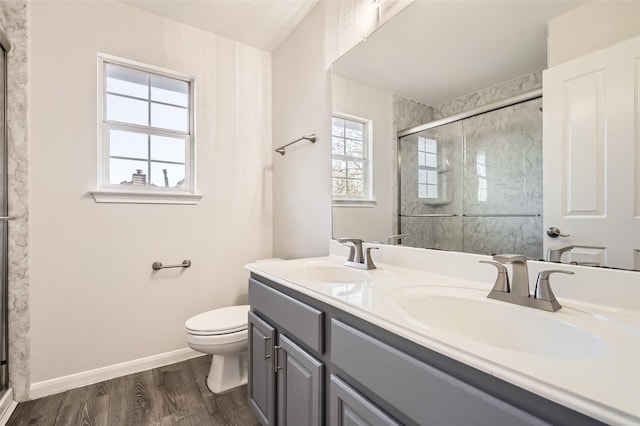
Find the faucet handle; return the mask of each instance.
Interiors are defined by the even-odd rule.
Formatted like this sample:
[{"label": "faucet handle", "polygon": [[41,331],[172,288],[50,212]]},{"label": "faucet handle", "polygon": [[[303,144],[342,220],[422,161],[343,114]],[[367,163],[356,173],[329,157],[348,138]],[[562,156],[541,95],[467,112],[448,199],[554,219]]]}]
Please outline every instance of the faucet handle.
[{"label": "faucet handle", "polygon": [[353,238],[338,238],[337,241],[342,244],[346,245],[350,243],[349,248],[350,246],[350,253],[346,261],[352,262],[361,263],[363,262],[362,255],[362,243],[365,242],[361,239]]},{"label": "faucet handle", "polygon": [[534,294],[536,299],[543,300],[551,302],[555,309],[556,305],[558,307],[554,310],[560,309],[561,306],[559,305],[551,288],[549,280],[549,276],[553,273],[560,273],[572,275],[574,274],[574,272],[562,270],[547,270],[539,273],[536,284],[535,292]]},{"label": "faucet handle", "polygon": [[496,261],[502,263],[514,263],[519,262],[526,263],[527,259],[528,259],[526,256],[517,254],[502,254],[500,255],[494,255],[493,257],[494,261]]},{"label": "faucet handle", "polygon": [[496,291],[500,292],[509,293],[510,291],[510,287],[508,275],[506,267],[502,264],[497,262],[487,261],[478,261],[481,263],[490,264],[494,266],[498,269],[498,275],[494,284],[492,291]]},{"label": "faucet handle", "polygon": [[366,265],[368,270],[372,269],[376,269],[376,267],[371,257],[371,250],[374,249],[378,251],[379,247],[369,247],[367,248],[366,249],[366,255],[364,264]]}]

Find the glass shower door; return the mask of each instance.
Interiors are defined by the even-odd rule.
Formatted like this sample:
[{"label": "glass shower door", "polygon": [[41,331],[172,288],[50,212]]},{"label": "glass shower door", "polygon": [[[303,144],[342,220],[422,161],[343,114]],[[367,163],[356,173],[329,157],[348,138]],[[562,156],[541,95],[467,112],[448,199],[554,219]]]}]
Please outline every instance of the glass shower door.
[{"label": "glass shower door", "polygon": [[7,310],[8,302],[8,219],[7,184],[7,140],[8,136],[7,127],[7,53],[10,47],[4,35],[0,33],[0,397],[6,392],[8,385],[8,314]]}]

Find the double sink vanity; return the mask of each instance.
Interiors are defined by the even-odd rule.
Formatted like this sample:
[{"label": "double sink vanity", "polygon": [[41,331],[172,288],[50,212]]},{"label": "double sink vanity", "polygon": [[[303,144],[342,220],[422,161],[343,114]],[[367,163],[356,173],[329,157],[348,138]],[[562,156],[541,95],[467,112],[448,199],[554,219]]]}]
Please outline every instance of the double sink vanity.
[{"label": "double sink vanity", "polygon": [[[499,297],[486,297],[500,286],[495,274],[516,277],[516,266],[501,270],[482,264],[493,261],[489,256],[373,245],[376,268],[346,267],[345,260],[354,256],[333,240],[328,257],[283,261],[277,260],[250,264],[249,300],[251,307],[249,318],[249,403],[263,424],[310,425],[509,425],[542,424],[567,425],[609,424],[639,424],[640,414],[640,273],[617,271],[525,261],[532,286],[539,272],[556,268],[576,275],[557,274],[548,279],[561,307],[554,312],[511,303]],[[498,258],[508,264],[514,258]]]}]

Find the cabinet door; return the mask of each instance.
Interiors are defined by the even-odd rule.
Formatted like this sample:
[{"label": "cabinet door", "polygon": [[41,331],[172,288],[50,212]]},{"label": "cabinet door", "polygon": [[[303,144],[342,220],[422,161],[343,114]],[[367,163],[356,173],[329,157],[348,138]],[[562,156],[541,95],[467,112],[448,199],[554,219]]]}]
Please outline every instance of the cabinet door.
[{"label": "cabinet door", "polygon": [[330,426],[400,426],[397,422],[337,377],[331,374],[330,395]]},{"label": "cabinet door", "polygon": [[323,364],[314,358],[290,340],[285,335],[280,335],[277,354],[278,384],[278,424],[292,426],[321,426],[323,415]]},{"label": "cabinet door", "polygon": [[640,102],[636,91],[640,82],[640,37],[622,43],[551,68],[544,72],[543,125],[543,145],[544,229],[555,226],[570,236],[562,238],[551,238],[544,235],[545,252],[551,247],[568,244],[575,247],[563,257],[563,261],[590,262],[608,266],[640,270],[640,174],[636,172],[640,166],[640,152],[638,148],[640,117]]},{"label": "cabinet door", "polygon": [[253,312],[249,312],[248,330],[249,336],[249,363],[248,396],[249,404],[262,424],[266,426],[270,426],[275,425],[275,376],[273,358],[273,351],[275,336],[275,329],[258,317]]}]

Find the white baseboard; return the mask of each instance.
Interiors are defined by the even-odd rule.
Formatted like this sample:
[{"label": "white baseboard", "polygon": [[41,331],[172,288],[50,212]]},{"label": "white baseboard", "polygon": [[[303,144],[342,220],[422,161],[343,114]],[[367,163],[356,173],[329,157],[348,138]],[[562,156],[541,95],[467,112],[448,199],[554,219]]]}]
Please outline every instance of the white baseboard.
[{"label": "white baseboard", "polygon": [[39,382],[32,383],[30,387],[30,399],[35,399],[107,380],[122,376],[139,372],[186,360],[204,355],[189,348],[185,348],[179,350],[151,356],[95,369],[57,378]]},{"label": "white baseboard", "polygon": [[0,426],[5,426],[18,404],[13,398],[13,393],[12,389],[8,389],[0,400]]}]

